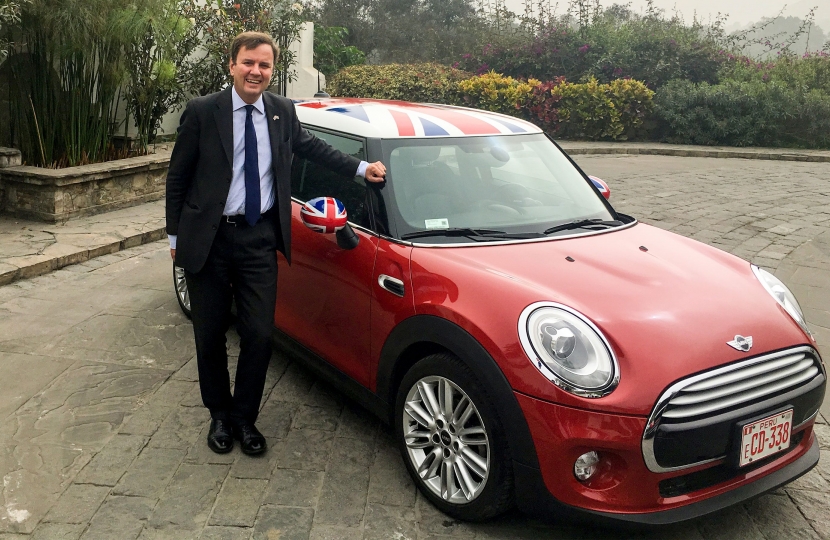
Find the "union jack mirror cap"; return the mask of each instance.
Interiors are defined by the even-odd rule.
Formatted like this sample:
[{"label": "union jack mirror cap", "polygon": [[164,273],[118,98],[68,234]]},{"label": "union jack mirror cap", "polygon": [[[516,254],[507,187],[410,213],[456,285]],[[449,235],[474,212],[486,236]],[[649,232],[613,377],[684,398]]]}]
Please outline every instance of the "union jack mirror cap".
[{"label": "union jack mirror cap", "polygon": [[304,224],[313,231],[328,234],[334,233],[344,227],[347,221],[347,213],[344,204],[339,200],[332,197],[317,197],[306,202],[302,207],[300,211],[300,216]]},{"label": "union jack mirror cap", "polygon": [[593,184],[597,189],[603,196],[604,198],[609,199],[610,197],[610,189],[604,181],[599,178],[595,176],[589,175],[588,177]]}]

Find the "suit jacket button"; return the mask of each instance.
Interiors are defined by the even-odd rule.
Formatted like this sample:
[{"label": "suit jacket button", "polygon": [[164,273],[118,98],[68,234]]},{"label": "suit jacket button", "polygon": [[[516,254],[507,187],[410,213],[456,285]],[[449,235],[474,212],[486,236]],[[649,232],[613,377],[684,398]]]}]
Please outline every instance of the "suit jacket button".
[{"label": "suit jacket button", "polygon": [[217,229],[217,226],[216,225],[212,225],[212,229],[215,230]]}]

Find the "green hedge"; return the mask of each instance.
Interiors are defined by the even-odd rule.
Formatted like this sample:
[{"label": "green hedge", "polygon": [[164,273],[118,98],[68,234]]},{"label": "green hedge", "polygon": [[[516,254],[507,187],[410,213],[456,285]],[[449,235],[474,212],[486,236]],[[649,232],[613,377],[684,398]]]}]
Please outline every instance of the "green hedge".
[{"label": "green hedge", "polygon": [[344,69],[331,78],[328,84],[329,91],[333,96],[405,100],[469,106],[524,118],[535,123],[550,133],[565,137],[593,140],[625,140],[644,136],[644,121],[652,109],[654,93],[641,82],[628,79],[620,79],[601,85],[595,78],[584,84],[567,83],[563,78],[543,83],[533,79],[525,81],[490,72],[478,76],[436,64],[354,65]]},{"label": "green hedge", "polygon": [[378,98],[465,105],[512,115],[530,120],[557,137],[588,140],[661,140],[672,143],[706,145],[802,147],[830,148],[830,96],[817,83],[812,87],[786,84],[778,80],[729,80],[715,85],[679,80],[671,81],[656,94],[639,81],[621,78],[602,85],[594,78],[585,83],[570,83],[561,78],[554,81],[522,81],[491,72],[478,76],[436,64],[352,66],[337,73],[329,82],[329,92],[336,96]]},{"label": "green hedge", "polygon": [[606,84],[601,84],[593,78],[586,83],[576,84],[563,81],[551,89],[551,96],[557,103],[558,124],[553,125],[557,133],[560,137],[593,140],[627,140],[644,135],[644,120],[652,111],[654,93],[641,82],[628,79],[619,79]]},{"label": "green hedge", "polygon": [[525,81],[514,79],[491,71],[484,74],[460,81],[458,85],[463,104],[472,107],[515,116],[527,116],[521,112],[526,105],[535,87],[539,85],[540,81],[532,79]]},{"label": "green hedge", "polygon": [[675,80],[664,86],[656,97],[656,111],[661,123],[661,136],[668,142],[685,144],[784,147],[792,146],[825,148],[830,146],[830,96],[818,90],[807,90],[791,88],[777,82],[752,81],[748,82],[727,81],[716,85]]},{"label": "green hedge", "polygon": [[331,95],[341,97],[355,97],[452,104],[459,104],[460,100],[458,82],[470,78],[471,74],[460,70],[432,63],[412,64],[360,65],[345,68],[327,80],[327,90]]}]

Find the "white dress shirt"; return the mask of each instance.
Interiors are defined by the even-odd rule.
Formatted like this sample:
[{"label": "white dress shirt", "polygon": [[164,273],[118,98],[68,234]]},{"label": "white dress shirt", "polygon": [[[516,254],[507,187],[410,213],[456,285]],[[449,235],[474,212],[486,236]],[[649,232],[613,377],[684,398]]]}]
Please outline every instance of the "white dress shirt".
[{"label": "white dress shirt", "polygon": [[[244,215],[245,211],[245,173],[244,175],[246,104],[232,86],[233,128],[233,150],[232,179],[223,213],[225,215]],[[260,177],[260,191],[261,213],[264,213],[274,205],[275,192],[273,188],[273,179],[271,143],[262,95],[253,103],[252,120],[256,134],[258,151],[258,165]],[[365,172],[368,165],[367,161],[361,161],[356,173],[357,176],[365,176]],[[176,249],[177,235],[168,235],[171,249]]]},{"label": "white dress shirt", "polygon": [[[232,88],[233,126],[233,151],[232,180],[223,213],[225,215],[245,214],[245,174],[244,170],[245,156],[245,142],[246,104],[238,94],[235,88]],[[260,181],[260,188],[261,214],[273,207],[274,198],[271,144],[262,95],[253,104],[252,119],[257,138],[258,162]]]}]

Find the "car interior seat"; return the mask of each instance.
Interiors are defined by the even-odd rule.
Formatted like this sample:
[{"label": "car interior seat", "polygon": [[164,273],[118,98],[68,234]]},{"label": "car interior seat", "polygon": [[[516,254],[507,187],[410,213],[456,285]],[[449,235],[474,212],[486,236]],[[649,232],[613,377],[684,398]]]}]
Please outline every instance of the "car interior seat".
[{"label": "car interior seat", "polygon": [[423,227],[423,219],[449,218],[454,212],[457,202],[457,176],[448,165],[437,160],[442,150],[439,146],[401,148],[391,156],[390,165],[394,174],[395,187],[400,209],[404,219],[414,226]]}]

